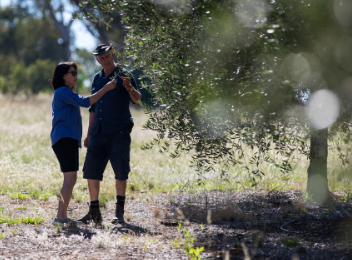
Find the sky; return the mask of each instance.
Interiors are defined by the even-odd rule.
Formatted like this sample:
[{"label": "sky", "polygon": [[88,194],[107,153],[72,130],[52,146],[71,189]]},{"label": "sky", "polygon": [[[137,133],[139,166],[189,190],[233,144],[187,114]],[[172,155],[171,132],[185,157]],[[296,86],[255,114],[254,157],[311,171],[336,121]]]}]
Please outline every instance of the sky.
[{"label": "sky", "polygon": [[88,32],[85,26],[81,21],[77,20],[73,23],[72,28],[72,30],[75,35],[75,40],[74,44],[76,48],[80,48],[80,49],[84,48],[88,50],[89,52],[95,49],[98,43],[97,39],[92,36],[90,32]]},{"label": "sky", "polygon": [[[95,49],[98,43],[98,41],[91,34],[86,28],[84,24],[79,20],[76,20],[72,25],[71,29],[75,36],[75,42],[73,43],[75,47],[80,49],[84,48],[88,50],[89,52]],[[9,0],[0,0],[0,6],[8,6],[13,1]],[[65,20],[69,20],[72,16],[68,13],[66,13],[65,18]]]}]

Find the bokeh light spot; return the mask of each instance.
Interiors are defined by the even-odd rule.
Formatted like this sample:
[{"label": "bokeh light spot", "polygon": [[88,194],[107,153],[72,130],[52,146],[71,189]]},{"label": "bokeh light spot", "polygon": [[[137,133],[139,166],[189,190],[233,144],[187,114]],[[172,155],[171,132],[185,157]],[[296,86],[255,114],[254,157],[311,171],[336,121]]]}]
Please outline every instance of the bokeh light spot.
[{"label": "bokeh light spot", "polygon": [[309,62],[303,55],[299,54],[292,54],[292,53],[287,56],[283,62],[282,67],[282,73],[283,73],[287,76],[293,81],[301,84],[302,85],[306,84],[310,77],[311,71],[311,67]]},{"label": "bokeh light spot", "polygon": [[352,98],[352,77],[347,77],[341,82],[340,86],[342,91],[343,97],[344,99],[351,100]]},{"label": "bokeh light spot", "polygon": [[346,27],[351,25],[352,19],[352,2],[349,0],[336,0],[334,1],[334,5],[333,7],[335,16],[338,21],[341,25]]},{"label": "bokeh light spot", "polygon": [[335,47],[335,58],[337,62],[341,67],[342,68],[349,72],[352,71],[352,47],[351,49],[352,43],[352,38],[345,36],[343,36],[338,42]]},{"label": "bokeh light spot", "polygon": [[336,95],[331,91],[326,89],[322,89],[315,92],[311,95],[308,101],[307,109],[307,113],[309,121],[312,127],[317,130],[327,128],[335,122],[339,115],[340,110],[340,106],[339,101]]},{"label": "bokeh light spot", "polygon": [[176,0],[149,0],[151,3],[161,5],[166,7],[167,8],[171,8],[170,11],[177,14],[183,14],[187,13],[191,11],[191,8],[192,0],[186,0],[182,1]]},{"label": "bokeh light spot", "polygon": [[228,127],[228,122],[232,122],[233,118],[228,112],[230,110],[229,103],[225,101],[215,100],[211,101],[208,101],[201,104],[197,113],[195,120],[196,124],[196,128],[198,128],[199,133],[207,139],[214,139],[223,136]]},{"label": "bokeh light spot", "polygon": [[268,11],[268,7],[264,0],[239,0],[237,6],[237,16],[242,24],[250,28],[260,28],[266,23],[267,19]]}]

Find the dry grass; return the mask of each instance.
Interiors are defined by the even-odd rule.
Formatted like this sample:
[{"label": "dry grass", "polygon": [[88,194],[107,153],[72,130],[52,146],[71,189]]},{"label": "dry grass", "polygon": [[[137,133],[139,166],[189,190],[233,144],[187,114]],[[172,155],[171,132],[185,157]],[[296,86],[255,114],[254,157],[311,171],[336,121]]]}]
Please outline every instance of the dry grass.
[{"label": "dry grass", "polygon": [[[132,132],[131,171],[128,187],[128,203],[125,217],[131,226],[126,229],[106,225],[105,229],[100,230],[90,226],[79,231],[83,233],[64,235],[67,231],[54,230],[50,222],[54,217],[57,205],[57,195],[62,183],[62,174],[55,156],[50,146],[51,114],[51,96],[41,95],[34,100],[11,100],[7,97],[0,95],[0,194],[0,218],[8,220],[24,217],[31,218],[42,217],[46,219],[45,223],[38,227],[34,225],[1,225],[0,248],[7,248],[6,256],[18,254],[29,259],[49,259],[54,256],[58,259],[76,259],[83,255],[91,257],[81,259],[102,259],[108,255],[118,259],[133,256],[138,259],[148,258],[150,253],[170,259],[179,259],[183,257],[182,250],[174,249],[172,243],[177,236],[178,241],[184,242],[181,233],[177,235],[175,227],[157,226],[156,217],[183,219],[185,226],[190,219],[190,230],[198,233],[199,237],[204,237],[203,244],[210,243],[210,235],[218,230],[209,223],[240,222],[254,229],[265,229],[266,221],[283,221],[286,214],[304,215],[308,212],[303,202],[299,201],[286,209],[284,204],[268,217],[268,212],[262,204],[245,206],[238,204],[240,195],[236,191],[252,191],[257,194],[261,189],[266,191],[292,189],[305,189],[307,162],[304,158],[298,162],[294,172],[288,176],[283,175],[274,166],[266,165],[262,170],[266,174],[259,185],[251,187],[250,175],[236,167],[228,169],[228,182],[220,178],[220,168],[206,175],[207,179],[203,187],[196,186],[197,173],[189,167],[190,155],[183,155],[177,159],[173,159],[155,149],[144,151],[138,148],[146,141],[151,140],[155,133],[141,129],[147,117],[141,110],[132,110],[136,125]],[[331,188],[349,192],[349,182],[352,180],[349,167],[340,167],[337,152],[329,152],[329,178]],[[100,201],[106,206],[102,210],[105,218],[113,218],[115,192],[113,172],[108,164],[101,187]],[[90,200],[86,183],[80,172],[73,194],[73,201],[68,215],[76,219],[86,212],[87,206],[82,202]],[[260,230],[251,236],[256,248],[265,240],[264,233]],[[87,126],[88,114],[86,109],[81,109],[85,134]],[[86,151],[84,147],[80,152],[80,170],[82,167]],[[207,230],[196,231],[203,222]],[[207,195],[198,193],[211,190]],[[87,233],[91,235],[90,239],[84,238]],[[177,193],[183,188],[187,193]],[[266,247],[270,246],[273,241],[268,241]],[[232,190],[223,193],[219,190]],[[218,234],[224,234],[221,229]],[[231,197],[235,193],[237,197]]]},{"label": "dry grass", "polygon": [[160,214],[159,208],[157,204],[153,204],[153,205],[148,204],[149,206],[149,208],[156,218],[159,218]]},{"label": "dry grass", "polygon": [[[59,169],[59,165],[50,145],[51,117],[51,95],[40,95],[35,99],[29,100],[11,99],[6,96],[0,96],[0,112],[1,116],[0,125],[0,163],[1,167],[0,174],[0,193],[10,195],[14,193],[22,193],[32,198],[47,199],[58,194],[62,181],[62,174]],[[177,192],[181,189],[187,192],[200,192],[208,190],[232,190],[239,191],[255,189],[262,189],[266,191],[274,190],[303,189],[306,181],[306,171],[308,164],[307,160],[303,157],[298,161],[294,172],[284,176],[274,165],[264,165],[261,170],[265,173],[257,187],[252,188],[251,176],[238,167],[227,168],[227,180],[220,178],[220,166],[213,171],[204,175],[206,178],[204,186],[197,186],[197,173],[194,169],[189,167],[191,158],[186,153],[177,159],[172,159],[166,154],[160,154],[157,147],[146,151],[141,150],[140,146],[154,137],[155,133],[142,129],[142,125],[146,122],[147,117],[142,110],[132,109],[135,125],[132,133],[131,158],[131,171],[128,183],[128,196],[133,196],[134,192],[166,192],[170,193]],[[349,194],[350,190],[348,183],[352,180],[349,167],[340,167],[337,152],[329,152],[329,180],[332,190],[342,190]],[[101,201],[105,205],[115,197],[114,177],[112,169],[108,164],[102,184]],[[80,172],[72,197],[79,202],[88,200],[87,185]],[[88,113],[86,109],[81,109],[83,119],[84,133],[86,133],[88,118]],[[80,153],[80,170],[85,158],[86,148],[81,148]],[[168,199],[172,204],[172,196]],[[252,152],[248,151],[249,157]]]}]

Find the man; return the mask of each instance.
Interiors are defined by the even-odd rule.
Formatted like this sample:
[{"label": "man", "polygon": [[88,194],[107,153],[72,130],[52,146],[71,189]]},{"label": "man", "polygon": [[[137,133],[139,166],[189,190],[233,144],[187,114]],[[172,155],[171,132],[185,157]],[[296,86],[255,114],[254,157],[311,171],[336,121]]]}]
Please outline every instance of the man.
[{"label": "man", "polygon": [[86,224],[92,220],[97,224],[102,222],[102,218],[99,207],[99,199],[100,182],[103,178],[103,174],[108,161],[110,160],[115,176],[116,183],[115,183],[117,199],[115,214],[112,224],[124,223],[124,209],[127,179],[130,171],[129,161],[130,159],[130,135],[133,125],[133,120],[129,109],[130,99],[134,104],[138,103],[141,98],[141,94],[136,88],[136,84],[132,76],[128,75],[127,71],[117,66],[114,62],[115,54],[113,53],[111,45],[101,44],[92,53],[96,58],[97,62],[102,66],[102,70],[96,74],[93,81],[91,90],[92,94],[98,91],[114,77],[116,80],[116,88],[110,92],[89,108],[89,123],[87,135],[83,145],[88,148],[83,171],[83,178],[87,179],[91,202],[90,203],[89,211],[80,221]]}]

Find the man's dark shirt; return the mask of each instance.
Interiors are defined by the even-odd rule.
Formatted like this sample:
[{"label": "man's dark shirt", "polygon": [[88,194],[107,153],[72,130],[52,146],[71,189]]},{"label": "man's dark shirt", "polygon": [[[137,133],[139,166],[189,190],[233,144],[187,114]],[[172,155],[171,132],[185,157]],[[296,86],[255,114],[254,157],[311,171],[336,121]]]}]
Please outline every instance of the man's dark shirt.
[{"label": "man's dark shirt", "polygon": [[129,106],[131,99],[129,94],[125,87],[123,86],[121,76],[130,77],[131,84],[136,90],[137,88],[136,83],[132,76],[124,69],[119,74],[120,68],[116,66],[115,70],[106,79],[105,77],[103,69],[95,75],[92,85],[91,93],[93,94],[103,88],[107,83],[113,79],[116,74],[120,76],[116,76],[117,83],[116,84],[116,88],[107,92],[99,101],[89,107],[89,112],[95,112],[95,120],[90,135],[91,137],[98,133],[99,125],[100,125],[103,134],[111,134],[116,133],[124,129],[132,129],[134,123],[130,111]]}]

